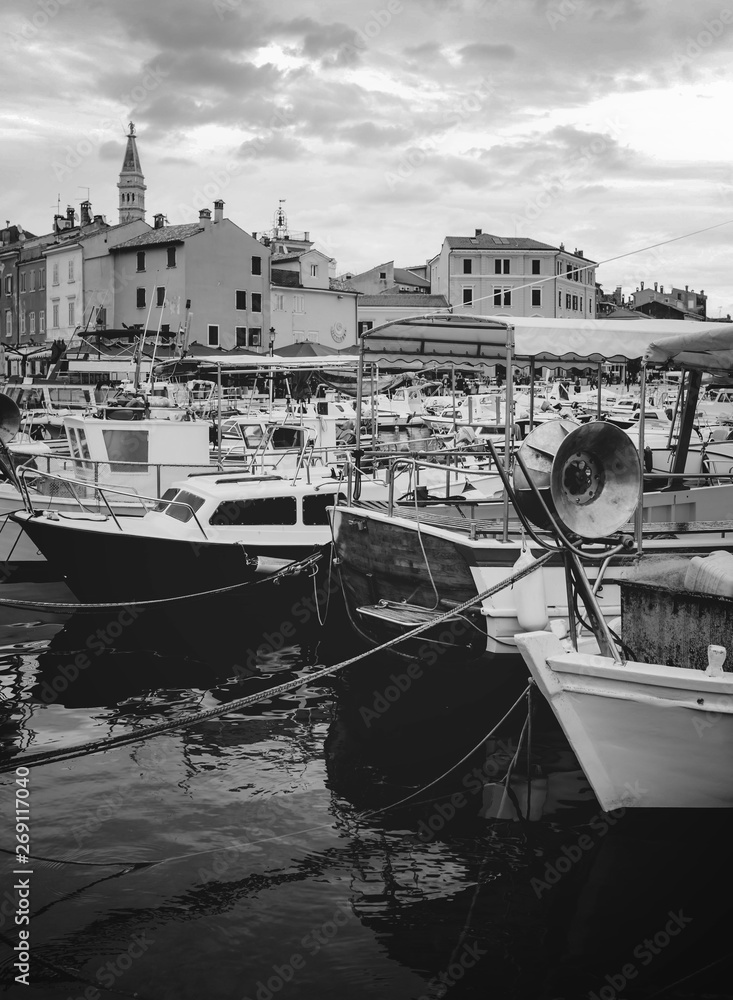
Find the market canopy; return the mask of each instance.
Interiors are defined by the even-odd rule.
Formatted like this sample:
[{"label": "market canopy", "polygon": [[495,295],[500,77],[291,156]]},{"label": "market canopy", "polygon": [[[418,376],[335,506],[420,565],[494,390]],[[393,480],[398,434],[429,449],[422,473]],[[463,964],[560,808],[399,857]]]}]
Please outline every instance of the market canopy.
[{"label": "market canopy", "polygon": [[694,328],[681,334],[653,341],[648,347],[645,357],[646,363],[663,364],[669,363],[676,366],[717,373],[733,373],[733,324],[707,323],[688,323],[684,326]]},{"label": "market canopy", "polygon": [[525,365],[532,361],[550,366],[566,363],[623,362],[644,357],[651,342],[677,332],[688,334],[720,329],[720,324],[673,320],[642,320],[637,323],[629,320],[477,316],[460,313],[431,313],[387,322],[364,333],[361,341],[365,359],[387,367],[420,368],[428,364],[454,364],[480,366],[506,362],[507,346],[512,346],[512,361],[518,365]]}]

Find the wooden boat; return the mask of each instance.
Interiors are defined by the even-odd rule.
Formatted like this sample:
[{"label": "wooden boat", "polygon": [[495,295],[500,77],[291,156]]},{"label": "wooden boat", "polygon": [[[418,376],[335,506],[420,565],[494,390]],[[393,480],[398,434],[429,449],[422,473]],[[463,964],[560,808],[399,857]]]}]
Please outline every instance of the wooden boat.
[{"label": "wooden boat", "polygon": [[[667,561],[658,564],[645,546],[631,578],[622,583],[622,611],[618,637],[604,629],[580,562],[573,583],[582,596],[594,628],[589,640],[564,641],[549,631],[533,631],[517,636],[517,645],[537,684],[551,706],[603,808],[648,807],[733,807],[730,765],[733,758],[733,666],[728,655],[733,635],[733,558],[728,550],[689,559],[680,567]],[[716,330],[655,341],[648,349],[647,360],[680,364],[698,376],[700,370],[729,372],[733,329],[716,326]],[[553,497],[557,476],[553,467]]]},{"label": "wooden boat", "polygon": [[[542,570],[543,590],[519,586],[497,589],[511,573],[525,546],[525,530],[506,497],[501,502],[455,495],[447,502],[417,488],[413,504],[339,505],[332,513],[336,555],[350,617],[357,632],[376,644],[441,618],[436,627],[419,636],[422,648],[428,642],[466,657],[517,653],[515,633],[571,616],[561,554],[555,553]],[[613,361],[642,357],[651,339],[680,325],[662,322],[590,324],[586,322],[435,314],[386,324],[363,335],[362,352],[381,366],[441,363],[447,358],[479,365],[503,360],[509,374],[513,363],[548,364]],[[637,533],[650,553],[694,553],[732,547],[731,536],[716,523],[729,509],[732,494],[730,485],[692,486],[679,480],[679,490],[645,493]],[[619,573],[628,557],[620,553],[605,570],[598,598],[604,615],[611,619],[620,613]],[[504,454],[512,455],[514,422],[507,421]],[[444,620],[442,616],[470,599],[474,606]],[[679,464],[684,449],[678,449],[676,461],[666,472],[683,473],[685,466]],[[512,411],[512,378],[507,381],[507,411]],[[720,325],[691,323],[696,331]],[[497,592],[478,601],[477,596],[494,587]],[[422,465],[413,464],[417,484]],[[639,447],[644,448],[643,419]],[[592,332],[592,347],[586,346]]]}]

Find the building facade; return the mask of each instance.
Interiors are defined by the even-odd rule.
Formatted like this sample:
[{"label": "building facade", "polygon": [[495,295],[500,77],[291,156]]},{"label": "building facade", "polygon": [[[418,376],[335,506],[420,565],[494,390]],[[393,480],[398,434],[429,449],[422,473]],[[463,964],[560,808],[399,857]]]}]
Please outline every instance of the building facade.
[{"label": "building facade", "polygon": [[271,302],[275,349],[306,341],[337,351],[356,344],[357,318],[357,293],[341,286],[330,278],[331,258],[314,248],[299,253],[273,256],[271,268]]},{"label": "building facade", "polygon": [[403,268],[395,268],[394,261],[390,261],[358,274],[346,273],[340,276],[338,280],[347,286],[363,294],[368,295],[404,293],[411,294],[430,294],[430,281]]},{"label": "building facade", "polygon": [[631,307],[651,317],[693,320],[706,320],[707,297],[702,289],[698,294],[687,286],[683,289],[672,287],[665,292],[665,287],[655,282],[653,288],[645,288],[643,280],[638,288],[630,294]]},{"label": "building facade", "polygon": [[556,247],[526,238],[511,238],[494,236],[477,229],[473,237],[446,237],[440,252],[430,263],[432,294],[442,294],[456,311],[472,311],[483,315],[591,318],[595,316],[595,262],[585,258],[582,250],[567,251],[563,244]]},{"label": "building facade", "polygon": [[444,311],[448,309],[448,303],[443,295],[399,292],[360,296],[357,302],[358,335],[384,323],[424,313]]},{"label": "building facade", "polygon": [[162,215],[156,215],[154,227],[147,232],[110,249],[114,260],[114,325],[180,336],[185,344],[197,343],[213,349],[231,350],[238,345],[260,350],[267,341],[270,324],[270,250],[223,216],[223,200],[214,203],[214,216],[209,209],[201,210],[198,222],[168,227]]}]

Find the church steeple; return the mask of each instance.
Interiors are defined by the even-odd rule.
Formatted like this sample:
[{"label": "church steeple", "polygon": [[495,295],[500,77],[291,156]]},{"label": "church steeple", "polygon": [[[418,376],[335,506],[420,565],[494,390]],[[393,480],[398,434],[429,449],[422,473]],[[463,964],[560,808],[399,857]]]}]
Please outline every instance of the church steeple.
[{"label": "church steeple", "polygon": [[130,122],[126,149],[119,181],[117,185],[119,190],[119,222],[122,223],[145,218],[145,192],[146,188],[137,149],[134,123]]}]

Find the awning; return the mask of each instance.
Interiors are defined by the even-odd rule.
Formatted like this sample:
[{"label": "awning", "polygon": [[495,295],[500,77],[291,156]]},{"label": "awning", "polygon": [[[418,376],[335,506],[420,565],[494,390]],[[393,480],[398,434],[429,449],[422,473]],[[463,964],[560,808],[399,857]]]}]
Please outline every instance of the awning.
[{"label": "awning", "polygon": [[683,325],[695,328],[677,335],[656,340],[649,345],[646,354],[647,363],[666,364],[720,374],[733,372],[733,324],[690,323]]},{"label": "awning", "polygon": [[719,331],[721,325],[673,320],[645,320],[638,322],[589,319],[570,319],[474,316],[463,313],[432,313],[388,322],[363,333],[364,358],[386,367],[418,369],[428,364],[481,366],[505,362],[508,344],[512,344],[513,362],[518,365],[525,365],[532,361],[550,366],[566,363],[622,362],[644,357],[651,342],[676,332],[699,335],[709,329]]}]

